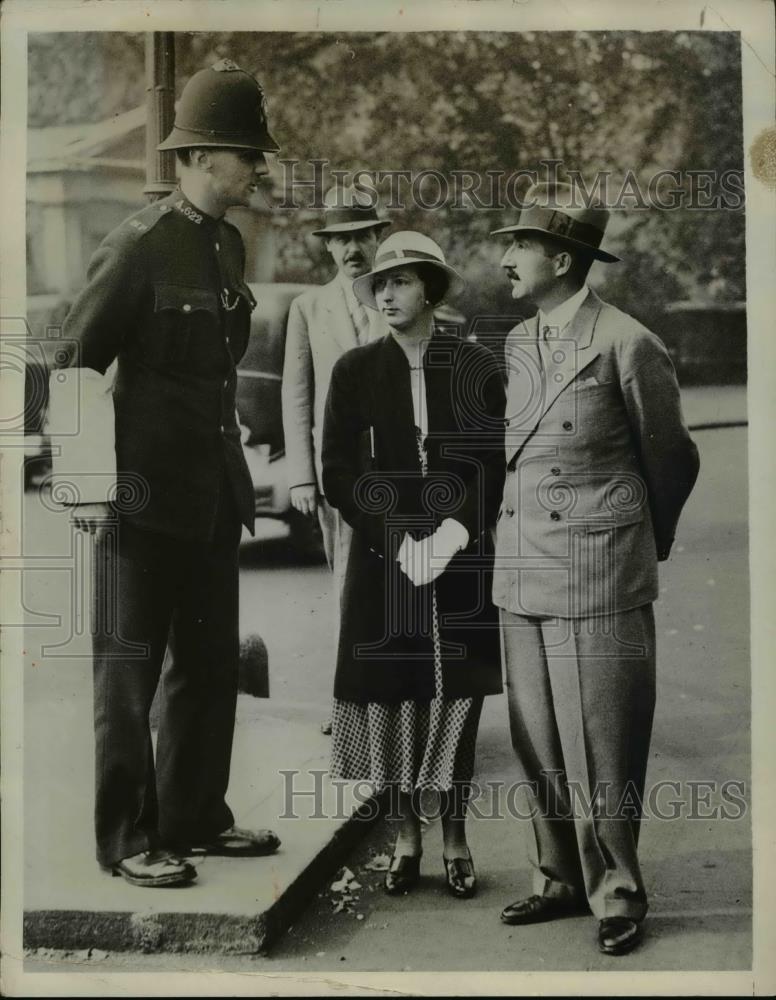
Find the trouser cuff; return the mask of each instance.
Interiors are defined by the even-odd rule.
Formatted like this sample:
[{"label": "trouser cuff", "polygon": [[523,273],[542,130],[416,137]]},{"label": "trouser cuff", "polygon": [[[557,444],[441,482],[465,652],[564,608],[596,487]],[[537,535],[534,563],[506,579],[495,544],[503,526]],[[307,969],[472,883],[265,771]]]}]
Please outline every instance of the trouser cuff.
[{"label": "trouser cuff", "polygon": [[537,895],[555,899],[572,900],[580,900],[585,898],[585,893],[583,889],[565,883],[550,879],[543,875],[539,874],[534,877],[533,886],[534,893]]}]

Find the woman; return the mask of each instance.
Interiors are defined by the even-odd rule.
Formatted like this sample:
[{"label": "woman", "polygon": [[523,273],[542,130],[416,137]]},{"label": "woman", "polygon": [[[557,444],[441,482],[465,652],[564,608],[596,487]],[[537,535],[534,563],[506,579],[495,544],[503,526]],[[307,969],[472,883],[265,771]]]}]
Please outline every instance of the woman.
[{"label": "woman", "polygon": [[387,337],[344,354],[334,369],[326,407],[322,456],[324,494],[354,529],[343,595],[342,621],[334,693],[332,771],[335,778],[368,780],[393,792],[400,825],[384,889],[390,893],[406,892],[418,881],[421,846],[418,794],[427,788],[440,792],[445,867],[449,892],[462,899],[475,892],[475,872],[465,833],[466,798],[473,771],[475,742],[483,696],[501,691],[498,619],[491,601],[492,545],[491,533],[502,490],[504,392],[501,374],[492,353],[479,345],[432,332],[434,307],[462,281],[433,240],[413,231],[390,236],[378,249],[373,270],[353,281],[354,293],[365,306],[381,311],[391,330]]}]

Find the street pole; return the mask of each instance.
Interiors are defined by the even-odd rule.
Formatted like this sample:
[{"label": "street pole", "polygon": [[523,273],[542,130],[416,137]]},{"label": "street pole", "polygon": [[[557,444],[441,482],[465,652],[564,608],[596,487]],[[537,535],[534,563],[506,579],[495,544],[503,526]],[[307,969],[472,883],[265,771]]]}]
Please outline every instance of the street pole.
[{"label": "street pole", "polygon": [[143,192],[151,203],[170,193],[176,185],[174,151],[157,151],[157,145],[165,139],[173,127],[175,108],[175,32],[154,32],[146,34],[145,47],[146,90],[146,185]]}]

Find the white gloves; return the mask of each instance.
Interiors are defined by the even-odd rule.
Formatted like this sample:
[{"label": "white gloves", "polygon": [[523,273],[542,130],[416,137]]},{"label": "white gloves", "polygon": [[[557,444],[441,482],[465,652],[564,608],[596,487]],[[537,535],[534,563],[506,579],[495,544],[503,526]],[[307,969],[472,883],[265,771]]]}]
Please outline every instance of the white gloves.
[{"label": "white gloves", "polygon": [[470,534],[464,525],[452,518],[446,518],[434,533],[420,540],[416,540],[406,533],[396,557],[401,569],[415,586],[423,586],[436,580],[444,571],[454,555],[468,544]]}]

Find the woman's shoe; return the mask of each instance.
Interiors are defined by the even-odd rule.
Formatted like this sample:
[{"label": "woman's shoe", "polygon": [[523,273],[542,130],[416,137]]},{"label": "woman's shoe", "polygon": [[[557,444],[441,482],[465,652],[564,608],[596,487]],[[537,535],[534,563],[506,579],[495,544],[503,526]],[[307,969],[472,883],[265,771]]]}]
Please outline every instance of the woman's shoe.
[{"label": "woman's shoe", "polygon": [[418,882],[420,875],[420,855],[415,856],[403,855],[399,856],[393,855],[384,879],[384,889],[387,894],[398,895],[409,892]]},{"label": "woman's shoe", "polygon": [[467,858],[460,857],[451,859],[443,858],[446,871],[448,892],[456,898],[463,899],[472,897],[476,891],[476,877],[470,851]]}]

